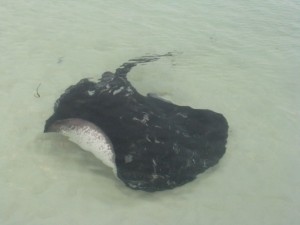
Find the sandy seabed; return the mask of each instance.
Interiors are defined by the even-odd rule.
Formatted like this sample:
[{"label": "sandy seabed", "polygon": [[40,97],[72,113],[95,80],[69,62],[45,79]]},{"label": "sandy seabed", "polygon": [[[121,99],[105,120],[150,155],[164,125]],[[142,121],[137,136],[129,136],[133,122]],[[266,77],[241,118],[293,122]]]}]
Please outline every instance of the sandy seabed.
[{"label": "sandy seabed", "polygon": [[[300,205],[300,178],[298,174],[300,167],[299,136],[300,52],[300,5],[297,1],[281,2],[241,1],[233,2],[226,0],[220,3],[208,1],[201,2],[192,0],[188,2],[170,1],[161,2],[137,1],[36,1],[14,1],[2,0],[0,7],[0,101],[1,134],[0,139],[0,225],[89,224],[139,224],[144,225],[207,224],[220,225],[233,224],[296,225],[300,219],[299,211]],[[129,75],[129,79],[143,95],[150,92],[164,96],[180,105],[189,105],[195,108],[210,109],[224,114],[228,120],[230,128],[226,154],[217,166],[202,174],[193,182],[173,190],[149,194],[129,189],[114,177],[112,171],[95,158],[59,135],[42,133],[45,120],[52,114],[54,102],[67,87],[86,77],[98,78],[105,70],[113,71],[126,60],[146,54],[162,54],[171,51],[178,51],[176,56],[135,68]],[[40,96],[36,96],[37,86]]]}]

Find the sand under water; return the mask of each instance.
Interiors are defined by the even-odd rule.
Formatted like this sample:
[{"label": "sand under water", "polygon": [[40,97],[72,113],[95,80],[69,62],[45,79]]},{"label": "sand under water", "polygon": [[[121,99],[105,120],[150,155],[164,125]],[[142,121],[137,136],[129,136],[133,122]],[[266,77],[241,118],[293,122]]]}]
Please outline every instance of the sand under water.
[{"label": "sand under water", "polygon": [[[300,4],[297,0],[281,1],[192,1],[98,1],[94,0],[60,1],[14,1],[2,0],[0,7],[0,101],[1,134],[0,139],[0,224],[28,225],[55,224],[141,224],[145,225],[192,224],[263,224],[267,225],[298,224],[300,203],[300,178],[298,174],[300,167],[300,128],[299,124],[300,110],[299,96],[300,92]],[[230,128],[226,154],[217,166],[198,176],[196,180],[176,189],[154,193],[146,193],[129,189],[116,179],[111,170],[94,157],[59,135],[42,133],[45,121],[52,113],[54,102],[67,87],[85,77],[97,78],[105,71],[113,71],[128,59],[147,54],[163,54],[170,51],[178,51],[176,56],[134,68],[127,77],[142,94],[150,92],[163,96],[177,104],[212,110],[222,113],[228,120]]]}]

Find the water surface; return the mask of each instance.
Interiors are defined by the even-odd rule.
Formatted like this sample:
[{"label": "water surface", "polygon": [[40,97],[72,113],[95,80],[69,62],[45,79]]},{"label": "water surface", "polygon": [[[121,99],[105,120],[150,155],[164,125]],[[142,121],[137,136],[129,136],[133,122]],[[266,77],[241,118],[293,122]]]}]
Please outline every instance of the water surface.
[{"label": "water surface", "polygon": [[[0,224],[125,224],[165,225],[172,224],[267,224],[298,224],[300,203],[299,187],[300,183],[298,172],[300,168],[299,140],[300,92],[300,4],[298,0],[278,1],[228,1],[167,1],[121,1],[71,0],[57,1],[18,1],[0,0],[0,113],[1,119],[0,152]],[[163,54],[170,51],[178,51],[176,56],[135,68],[129,75],[129,79],[141,93],[155,92],[180,105],[189,105],[195,108],[210,109],[224,114],[230,125],[229,140],[226,154],[217,166],[198,176],[197,180],[176,189],[152,194],[131,190],[115,179],[113,173],[95,158],[60,136],[42,134],[44,122],[52,113],[54,102],[67,87],[85,77],[97,78],[106,70],[112,71],[128,59],[147,54]],[[39,98],[34,96],[39,83]]]}]

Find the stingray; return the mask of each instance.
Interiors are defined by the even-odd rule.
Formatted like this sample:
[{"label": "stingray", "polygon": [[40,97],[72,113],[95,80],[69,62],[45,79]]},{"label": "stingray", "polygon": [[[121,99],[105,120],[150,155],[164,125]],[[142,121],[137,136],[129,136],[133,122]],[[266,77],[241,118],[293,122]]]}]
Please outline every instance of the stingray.
[{"label": "stingray", "polygon": [[127,79],[127,75],[134,66],[155,61],[162,57],[171,57],[172,53],[161,55],[144,56],[130,60],[121,65],[114,73],[110,72],[103,73],[101,78],[95,82],[88,79],[83,79],[68,88],[55,103],[53,115],[46,121],[44,132],[57,132],[66,136],[85,150],[91,152],[106,165],[112,168],[116,176],[130,188],[150,192],[158,191],[175,188],[194,180],[198,174],[217,164],[225,152],[228,133],[228,123],[223,115],[207,109],[195,109],[188,106],[180,106],[151,94],[144,96],[139,93]]}]

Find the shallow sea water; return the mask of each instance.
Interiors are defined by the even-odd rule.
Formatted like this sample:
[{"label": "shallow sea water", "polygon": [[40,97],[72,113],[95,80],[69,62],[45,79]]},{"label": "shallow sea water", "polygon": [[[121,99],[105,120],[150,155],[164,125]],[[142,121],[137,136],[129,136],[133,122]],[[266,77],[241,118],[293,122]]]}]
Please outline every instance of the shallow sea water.
[{"label": "shallow sea water", "polygon": [[[0,0],[0,116],[1,120],[0,153],[0,225],[84,224],[153,225],[200,224],[213,225],[240,224],[289,225],[298,224],[300,219],[300,178],[299,174],[300,164],[300,128],[299,124],[300,110],[300,4],[299,0],[275,1],[245,1],[239,0],[207,1],[146,1],[122,0],[106,1],[87,0],[41,1],[36,0],[20,1]],[[95,158],[61,136],[42,133],[45,120],[52,114],[54,102],[67,87],[86,77],[98,78],[105,70],[113,71],[126,60],[147,54],[163,54],[170,51],[176,51],[175,56],[137,67],[129,75],[129,79],[141,93],[156,93],[180,105],[189,105],[195,108],[210,109],[224,114],[228,120],[230,128],[226,154],[217,166],[198,176],[197,180],[176,189],[154,193],[147,193],[131,190],[115,179],[112,171]],[[34,96],[39,83],[39,99]]]}]

